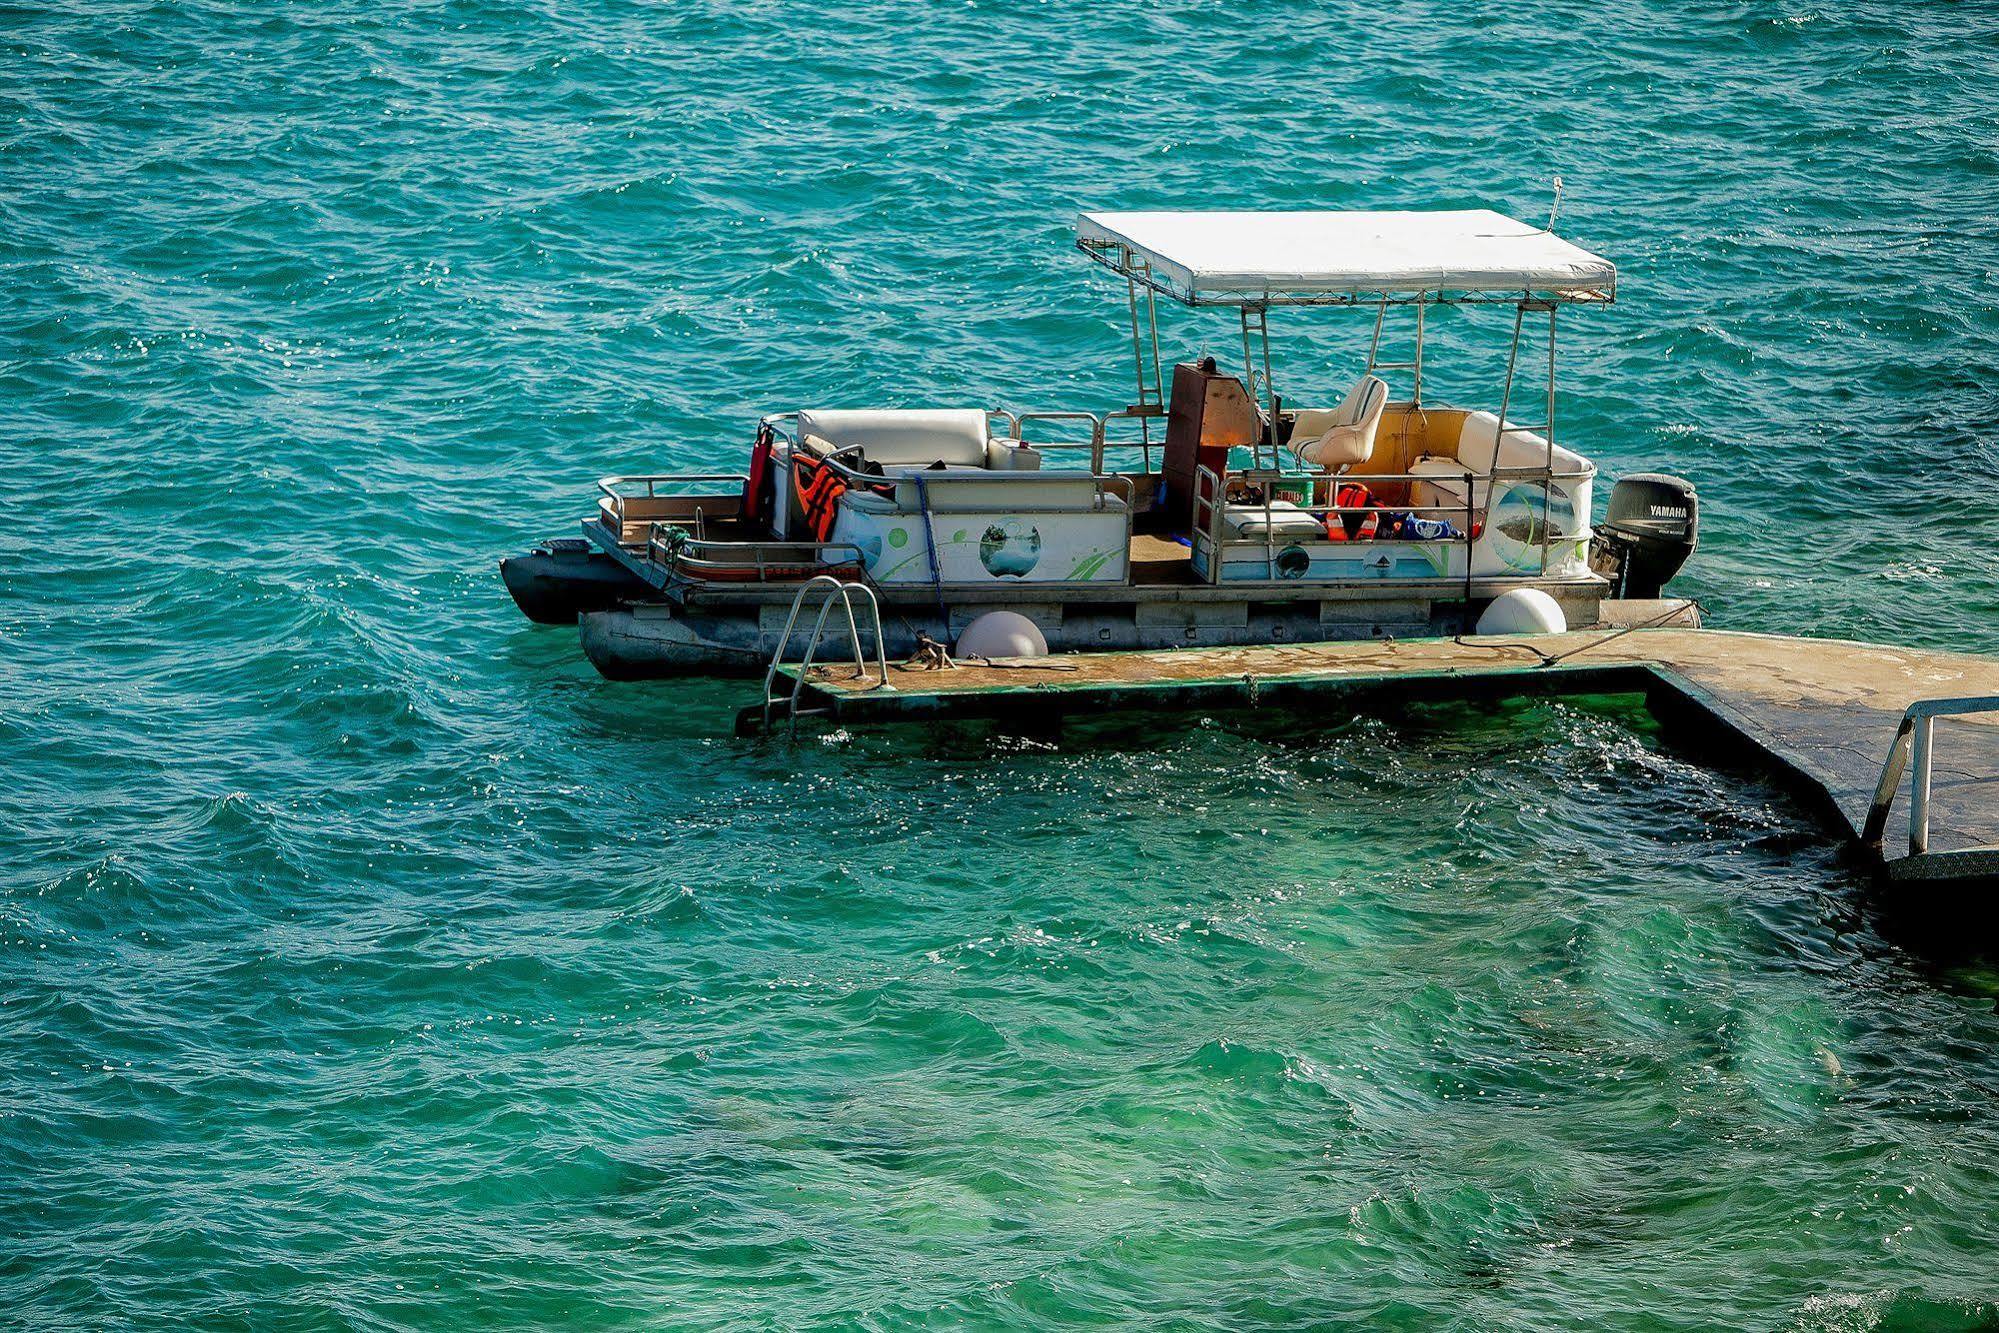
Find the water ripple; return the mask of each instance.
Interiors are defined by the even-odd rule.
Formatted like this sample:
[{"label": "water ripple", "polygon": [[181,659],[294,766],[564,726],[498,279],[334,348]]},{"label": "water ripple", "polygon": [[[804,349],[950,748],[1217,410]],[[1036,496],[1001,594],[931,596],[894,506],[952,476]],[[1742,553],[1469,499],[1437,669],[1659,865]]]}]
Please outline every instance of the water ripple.
[{"label": "water ripple", "polygon": [[[1125,401],[1120,298],[1067,249],[1076,208],[1493,206],[1538,219],[1564,175],[1563,229],[1621,262],[1620,304],[1569,320],[1561,430],[1613,472],[1662,466],[1697,479],[1710,515],[1688,586],[1732,625],[1989,649],[1999,609],[1999,341],[1990,14],[1976,6],[1667,10],[1643,0],[1485,10],[961,4],[341,7],[315,11],[131,2],[15,15],[0,57],[0,394],[0,1035],[0,1294],[35,1325],[321,1322],[370,1328],[683,1322],[715,1327],[1229,1323],[1508,1328],[1651,1322],[1825,1329],[1984,1325],[1998,1319],[1999,1068],[1990,971],[1940,972],[1877,934],[1859,886],[1779,791],[1690,763],[1630,701],[1345,716],[1117,716],[1034,742],[975,728],[872,732],[794,748],[726,739],[734,684],[607,685],[561,633],[524,626],[490,577],[493,556],[568,525],[595,475],[735,463],[759,410],[813,402],[1064,407]],[[1435,392],[1489,400],[1500,376],[1489,319],[1449,310],[1433,323]],[[1297,393],[1343,389],[1366,332],[1334,316],[1274,329]],[[1228,352],[1228,324],[1169,311],[1170,348]]]}]

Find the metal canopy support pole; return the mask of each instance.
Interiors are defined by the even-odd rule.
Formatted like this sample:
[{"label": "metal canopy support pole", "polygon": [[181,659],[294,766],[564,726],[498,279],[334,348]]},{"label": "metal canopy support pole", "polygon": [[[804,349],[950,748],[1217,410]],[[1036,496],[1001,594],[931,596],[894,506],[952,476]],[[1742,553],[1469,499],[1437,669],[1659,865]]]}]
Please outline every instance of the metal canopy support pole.
[{"label": "metal canopy support pole", "polygon": [[[1135,276],[1128,274],[1128,290],[1137,392],[1137,404],[1142,407],[1148,403],[1148,390],[1138,310],[1138,284]],[[1149,445],[1149,420],[1141,418],[1143,437]]]},{"label": "metal canopy support pole", "polygon": [[1498,430],[1494,448],[1494,465],[1496,466],[1499,449],[1508,430],[1511,393],[1515,378],[1520,337],[1527,304],[1524,299],[1517,305],[1515,323],[1499,414]]},{"label": "metal canopy support pole", "polygon": [[[1164,410],[1165,389],[1160,355],[1157,313],[1157,291],[1152,285],[1148,283],[1146,290],[1152,361],[1153,391],[1153,405]],[[1144,436],[1149,446],[1149,424],[1143,423],[1145,432]]]},{"label": "metal canopy support pole", "polygon": [[[1246,384],[1254,401],[1257,396],[1256,387],[1259,376],[1256,343],[1261,343],[1261,375],[1268,433],[1272,446],[1271,467],[1280,466],[1275,446],[1276,410],[1274,390],[1271,382],[1269,344],[1267,326],[1267,311],[1264,306],[1245,303],[1238,307],[1242,334]],[[1252,446],[1256,467],[1264,466],[1262,437]],[[1256,344],[1252,340],[1252,314],[1254,318]]]},{"label": "metal canopy support pole", "polygon": [[1273,456],[1273,466],[1276,462],[1275,447],[1275,437],[1277,408],[1271,371],[1267,318],[1267,310],[1263,307],[1258,307],[1258,324],[1261,343],[1262,367],[1272,436]]},{"label": "metal canopy support pole", "polygon": [[1426,342],[1427,307],[1430,303],[1427,292],[1416,292],[1412,301],[1402,301],[1395,304],[1414,304],[1416,313],[1416,325],[1412,360],[1408,362],[1384,362],[1380,360],[1380,350],[1384,332],[1386,312],[1390,305],[1389,297],[1385,294],[1379,299],[1376,320],[1367,361],[1366,373],[1371,375],[1390,370],[1406,369],[1412,372],[1411,407],[1421,407],[1423,365]]},{"label": "metal canopy support pole", "polygon": [[[1492,479],[1497,469],[1509,428],[1510,399],[1516,373],[1519,344],[1529,296],[1524,295],[1516,307],[1516,316],[1495,437],[1491,462],[1488,468],[1487,521],[1490,525],[1497,497],[1494,493],[1496,484]],[[1544,548],[1542,572],[1545,576],[1545,552]]]},{"label": "metal canopy support pole", "polygon": [[[1133,413],[1141,421],[1141,440],[1149,458],[1151,417],[1163,414],[1165,407],[1165,388],[1160,354],[1157,312],[1157,290],[1149,260],[1142,260],[1126,248],[1120,270],[1127,277],[1137,396]],[[1142,284],[1145,292],[1145,322],[1141,327],[1137,294]],[[1151,361],[1149,380],[1146,361],[1148,329]]]},{"label": "metal canopy support pole", "polygon": [[1251,389],[1254,397],[1255,365],[1251,347],[1249,315],[1249,307],[1244,305],[1239,307],[1245,371],[1245,382]]},{"label": "metal canopy support pole", "polygon": [[[1253,402],[1256,397],[1256,372],[1251,340],[1250,323],[1250,307],[1246,304],[1238,307],[1241,327],[1245,373],[1244,378]],[[1260,467],[1262,462],[1261,443],[1260,437],[1253,446],[1254,466]]]},{"label": "metal canopy support pole", "polygon": [[1552,302],[1547,306],[1548,320],[1547,367],[1548,373],[1545,423],[1542,433],[1546,443],[1543,484],[1543,492],[1541,570],[1545,578],[1548,569],[1552,516],[1552,479],[1555,427],[1556,389],[1556,318],[1557,306]]},{"label": "metal canopy support pole", "polygon": [[1418,293],[1416,312],[1417,323],[1413,367],[1413,380],[1411,404],[1413,408],[1420,408],[1421,402],[1427,302],[1423,300],[1423,293]]}]

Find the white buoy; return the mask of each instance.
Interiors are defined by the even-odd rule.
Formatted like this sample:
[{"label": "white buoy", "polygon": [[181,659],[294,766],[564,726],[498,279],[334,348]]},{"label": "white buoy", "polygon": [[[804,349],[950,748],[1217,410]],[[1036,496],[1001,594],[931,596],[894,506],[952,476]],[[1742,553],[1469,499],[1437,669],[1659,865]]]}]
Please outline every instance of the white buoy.
[{"label": "white buoy", "polygon": [[1021,614],[1009,611],[993,611],[978,616],[964,628],[956,644],[955,656],[959,658],[981,657],[989,658],[1037,657],[1047,655],[1048,649],[1044,636],[1032,620]]},{"label": "white buoy", "polygon": [[1475,631],[1481,635],[1546,634],[1563,633],[1568,627],[1561,606],[1553,597],[1538,589],[1522,588],[1508,591],[1493,600],[1479,618]]}]

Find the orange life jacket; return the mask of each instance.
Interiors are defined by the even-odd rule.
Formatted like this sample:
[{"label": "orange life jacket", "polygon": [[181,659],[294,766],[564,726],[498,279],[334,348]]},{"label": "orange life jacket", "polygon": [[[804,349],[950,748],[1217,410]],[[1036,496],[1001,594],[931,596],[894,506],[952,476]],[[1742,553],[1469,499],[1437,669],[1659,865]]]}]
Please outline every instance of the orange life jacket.
[{"label": "orange life jacket", "polygon": [[793,480],[808,534],[812,540],[824,542],[829,539],[837,518],[839,498],[849,489],[847,482],[839,473],[819,460],[795,451],[792,456]]},{"label": "orange life jacket", "polygon": [[1327,535],[1330,541],[1371,540],[1376,537],[1379,523],[1378,503],[1367,486],[1357,483],[1344,483],[1337,488],[1334,500],[1335,505],[1345,507],[1368,506],[1367,512],[1358,512],[1351,508],[1328,516]]}]

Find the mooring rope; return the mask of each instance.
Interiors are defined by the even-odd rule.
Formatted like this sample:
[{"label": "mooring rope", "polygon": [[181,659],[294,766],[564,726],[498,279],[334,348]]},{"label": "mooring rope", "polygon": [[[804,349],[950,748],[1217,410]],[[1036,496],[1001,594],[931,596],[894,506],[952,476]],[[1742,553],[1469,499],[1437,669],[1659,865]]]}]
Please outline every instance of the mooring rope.
[{"label": "mooring rope", "polygon": [[1696,598],[1684,598],[1664,612],[1648,620],[1632,625],[1621,627],[1603,636],[1560,653],[1550,654],[1533,644],[1525,642],[1472,642],[1463,634],[1453,636],[1453,642],[1459,646],[1503,652],[1517,650],[1528,652],[1539,658],[1541,667],[1553,666],[1584,651],[1601,646],[1638,630],[1657,627],[1690,609],[1697,610],[1705,620],[1708,611]]}]

